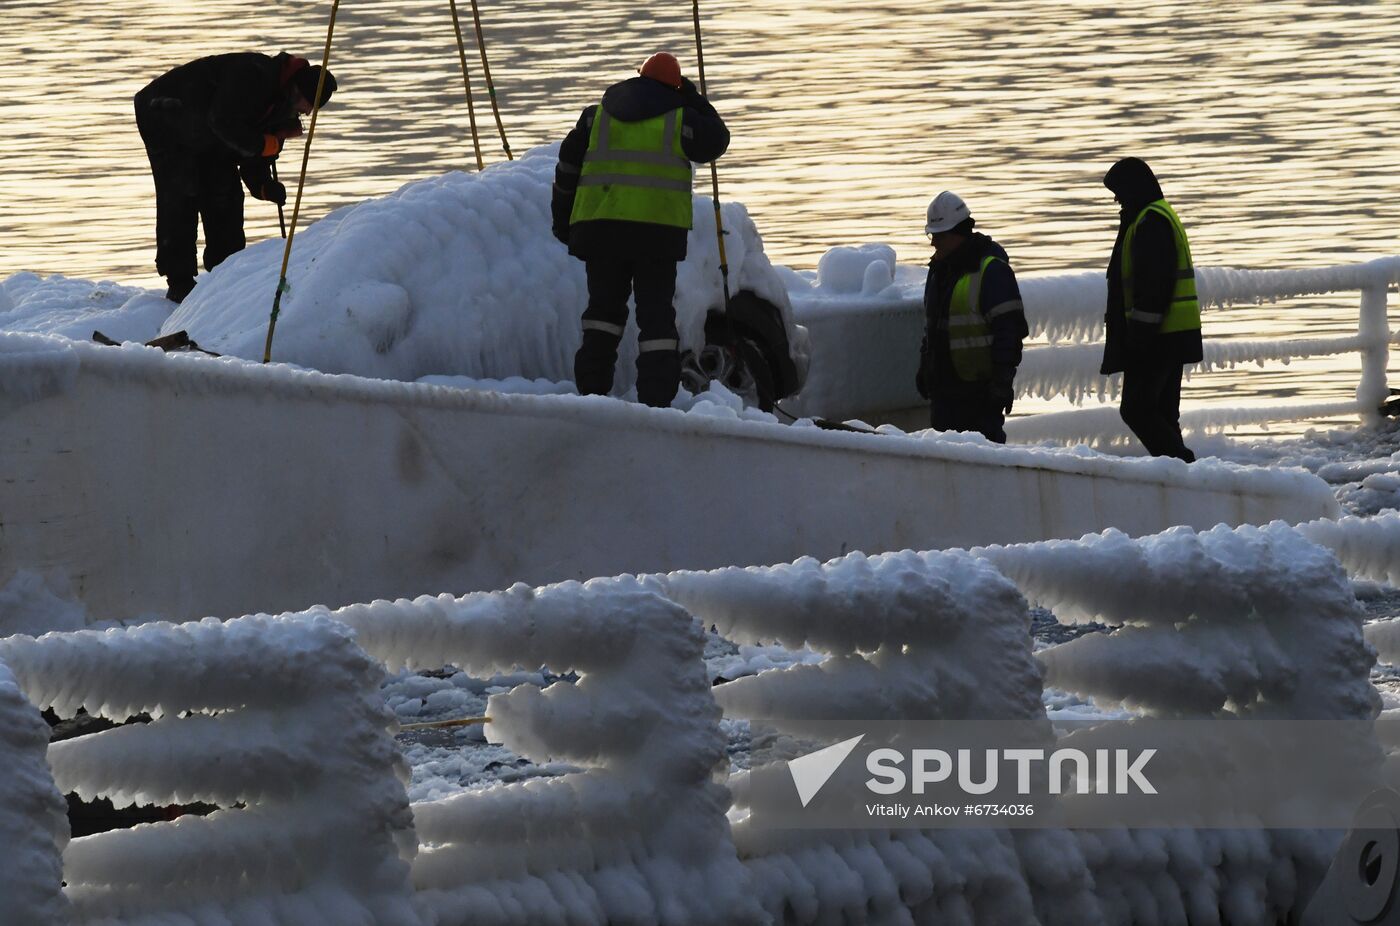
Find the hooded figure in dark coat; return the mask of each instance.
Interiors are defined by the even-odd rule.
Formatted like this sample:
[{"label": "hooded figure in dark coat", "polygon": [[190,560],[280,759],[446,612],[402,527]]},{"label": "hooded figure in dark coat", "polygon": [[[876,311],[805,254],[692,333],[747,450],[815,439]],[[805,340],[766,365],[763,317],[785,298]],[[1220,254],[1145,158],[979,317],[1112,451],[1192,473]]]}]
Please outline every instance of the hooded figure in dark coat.
[{"label": "hooded figure in dark coat", "polygon": [[156,268],[168,281],[167,297],[178,304],[195,286],[197,232],[202,219],[205,239],[204,266],[208,271],[245,246],[241,181],[253,197],[282,205],[286,200],[285,187],[272,177],[272,166],[287,138],[302,135],[300,116],[312,113],[311,99],[320,91],[319,105],[324,105],[337,86],[334,76],[303,58],[283,53],[273,56],[250,52],[215,55],[198,59],[165,72],[134,96],[136,122],[149,158],[156,191],[157,235]]},{"label": "hooded figure in dark coat", "polygon": [[[1184,301],[1177,284],[1183,278],[1195,280],[1183,231],[1181,244],[1189,258],[1183,263],[1173,222],[1160,208],[1147,209],[1164,201],[1162,190],[1151,168],[1139,158],[1127,157],[1114,164],[1103,180],[1120,205],[1120,225],[1108,268],[1105,346],[1101,374],[1123,373],[1120,415],[1153,456],[1173,456],[1191,463],[1195,458],[1182,439],[1179,425],[1182,366],[1201,361],[1203,354],[1198,302],[1190,307],[1173,305]],[[1131,236],[1132,250],[1128,258],[1131,270],[1132,318],[1127,315],[1124,263],[1126,247]],[[1195,322],[1182,327],[1175,320],[1193,312]]]}]

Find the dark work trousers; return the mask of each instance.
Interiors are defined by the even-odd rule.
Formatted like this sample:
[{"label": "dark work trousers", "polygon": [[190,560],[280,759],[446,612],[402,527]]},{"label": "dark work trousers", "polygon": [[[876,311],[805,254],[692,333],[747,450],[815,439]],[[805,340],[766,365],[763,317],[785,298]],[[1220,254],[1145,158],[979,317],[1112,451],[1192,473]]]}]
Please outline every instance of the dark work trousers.
[{"label": "dark work trousers", "polygon": [[619,345],[628,319],[628,297],[635,294],[638,327],[637,390],[639,401],[654,407],[669,407],[679,388],[680,366],[674,304],[676,260],[631,260],[591,259],[586,262],[589,302],[582,318],[582,342],[574,361],[575,380],[580,394],[608,394],[612,388]]},{"label": "dark work trousers", "polygon": [[1184,366],[1178,361],[1149,360],[1130,365],[1123,373],[1120,416],[1152,456],[1174,457],[1192,463],[1196,457],[1184,444],[1179,425],[1181,385]]},{"label": "dark work trousers", "polygon": [[975,385],[958,384],[942,386],[931,395],[931,425],[935,430],[946,431],[979,432],[991,441],[1003,444],[1007,442],[1004,427],[1004,413],[998,401],[985,390]]},{"label": "dark work trousers", "polygon": [[236,163],[225,154],[191,151],[169,143],[150,130],[138,113],[138,124],[149,159],[156,192],[156,272],[170,280],[193,280],[197,274],[196,256],[198,223],[202,217],[205,238],[204,267],[210,271],[228,257],[247,246],[243,226],[243,193]]}]

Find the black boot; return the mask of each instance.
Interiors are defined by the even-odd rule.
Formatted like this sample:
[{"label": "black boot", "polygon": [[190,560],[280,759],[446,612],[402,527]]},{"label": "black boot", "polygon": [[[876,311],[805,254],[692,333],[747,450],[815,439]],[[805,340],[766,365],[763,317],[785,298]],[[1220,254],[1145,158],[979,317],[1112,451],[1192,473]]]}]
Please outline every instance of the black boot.
[{"label": "black boot", "polygon": [[169,301],[180,304],[196,285],[194,278],[178,277],[167,277],[169,285],[165,297]]},{"label": "black boot", "polygon": [[575,382],[580,395],[608,395],[613,385],[619,338],[609,332],[590,329],[583,332],[582,343],[575,357],[574,368]]},{"label": "black boot", "polygon": [[663,408],[670,407],[677,394],[680,382],[681,367],[678,350],[673,349],[660,350],[647,350],[640,353],[637,360],[637,391],[639,401],[649,406]]}]

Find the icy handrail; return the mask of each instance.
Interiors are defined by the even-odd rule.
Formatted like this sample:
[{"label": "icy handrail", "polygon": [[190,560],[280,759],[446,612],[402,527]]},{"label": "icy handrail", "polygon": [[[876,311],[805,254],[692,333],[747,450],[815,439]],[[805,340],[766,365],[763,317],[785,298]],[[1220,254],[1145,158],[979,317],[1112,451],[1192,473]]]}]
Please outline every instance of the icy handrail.
[{"label": "icy handrail", "polygon": [[[715,695],[727,712],[763,717],[791,730],[793,717],[940,716],[942,696],[957,703],[948,713],[975,715],[944,676],[968,673],[962,681],[984,690],[980,716],[994,716],[989,700],[1013,710],[1028,693],[1040,712],[1037,672],[1018,671],[1016,655],[1026,644],[1024,607],[991,565],[1027,595],[1055,607],[1060,618],[1128,623],[1126,630],[1049,650],[1044,659],[1063,686],[1160,711],[1214,711],[1244,703],[1271,715],[1369,717],[1376,707],[1356,606],[1335,559],[1282,524],[1264,528],[1177,530],[1135,541],[1113,532],[1072,541],[923,554],[852,555],[833,561],[655,577],[668,594],[735,640],[771,639],[828,649],[833,667],[818,677],[808,665],[722,684]],[[858,909],[871,918],[953,908],[995,886],[997,913],[981,912],[974,921],[1049,922],[1053,910],[1103,911],[1114,897],[1151,887],[1157,904],[1214,909],[1234,892],[1263,897],[1278,866],[1324,864],[1331,848],[1299,836],[1184,830],[1166,843],[1147,833],[886,832],[826,834],[757,830],[741,819],[733,829],[755,892],[775,921],[818,922],[832,911]],[[947,661],[921,665],[891,657],[897,643],[946,652]],[[1236,856],[1250,839],[1249,863],[1216,867],[1225,846]],[[1179,680],[1190,677],[1199,691],[1185,691]],[[1174,881],[1163,872],[1199,872]],[[1208,882],[1211,896],[1192,894]],[[1267,894],[1286,909],[1289,898]]]},{"label": "icy handrail", "polygon": [[1311,541],[1332,550],[1351,575],[1364,579],[1400,585],[1400,512],[1389,510],[1368,518],[1349,516],[1337,520],[1323,519],[1299,525],[1296,530]]},{"label": "icy handrail", "polygon": [[[1102,404],[1094,407],[1045,413],[1008,420],[1006,426],[1008,436],[1018,442],[1032,443],[1049,442],[1103,446],[1125,445],[1134,438],[1123,421],[1116,405]],[[1358,414],[1362,407],[1354,399],[1304,403],[1281,403],[1249,407],[1212,407],[1182,412],[1180,419],[1184,432],[1212,432],[1231,427],[1285,421],[1304,421]]]},{"label": "icy handrail", "polygon": [[[1208,266],[1196,268],[1198,291],[1203,308],[1220,310],[1240,305],[1252,305],[1305,296],[1384,289],[1400,281],[1400,255],[1354,264],[1312,269],[1286,270],[1261,270]],[[1102,273],[1092,272],[1028,277],[1020,281],[1032,337],[1044,337],[1053,342],[1061,340],[1084,341],[1101,336],[1108,288]]]},{"label": "icy handrail", "polygon": [[204,920],[214,911],[233,920],[293,924],[307,921],[309,907],[329,905],[342,921],[361,918],[398,926],[419,926],[408,883],[408,860],[416,849],[399,756],[387,729],[391,721],[377,690],[383,673],[358,649],[345,625],[321,618],[254,617],[179,625],[154,623],[132,628],[0,639],[0,655],[29,701],[68,717],[79,709],[120,721],[140,712],[151,715],[151,723],[127,725],[53,744],[47,754],[56,787],[88,799],[108,796],[115,805],[211,803],[226,807],[206,817],[185,816],[172,823],[105,832],[73,841],[63,854],[63,875],[75,919],[181,916]]},{"label": "icy handrail", "polygon": [[[877,295],[837,302],[821,294],[792,293],[799,321],[809,328],[815,361],[802,395],[785,403],[790,412],[839,418],[915,408],[922,403],[913,386],[919,339],[923,332],[922,287],[906,280]],[[1351,336],[1289,340],[1220,341],[1206,338],[1206,360],[1195,369],[1214,370],[1241,364],[1358,352],[1363,362],[1355,403],[1344,411],[1371,420],[1388,393],[1385,371],[1389,347],[1399,337],[1389,331],[1386,291],[1400,279],[1400,257],[1387,257],[1356,264],[1305,270],[1248,270],[1224,267],[1199,267],[1196,275],[1203,306],[1214,313],[1230,306],[1327,293],[1360,292],[1357,332]],[[1021,285],[1031,337],[1048,339],[1050,345],[1028,350],[1015,380],[1018,395],[1046,398],[1065,396],[1077,404],[1094,395],[1101,401],[1117,396],[1117,378],[1099,375],[1107,287],[1102,272],[1082,272],[1022,278]],[[1008,422],[1008,435],[1018,442],[1053,439],[1065,442],[1117,439],[1120,428],[1112,424],[1111,433],[1095,430],[1097,408],[1084,410],[1085,419],[1020,417]],[[1308,405],[1252,409],[1248,421],[1298,420],[1308,416]]]},{"label": "icy handrail", "polygon": [[[1359,263],[1312,269],[1280,270],[1203,266],[1197,268],[1198,293],[1204,307],[1219,309],[1258,304],[1296,297],[1384,288],[1400,282],[1400,256],[1390,256]],[[1087,341],[1102,335],[1107,288],[1103,272],[1097,271],[1022,276],[1019,281],[1032,337],[1060,341]],[[792,296],[804,323],[857,313],[863,316],[874,313],[915,314],[922,316],[922,279],[914,283],[898,283],[878,294],[833,298],[820,291],[793,291]]]},{"label": "icy handrail", "polygon": [[486,730],[521,754],[542,761],[555,759],[587,766],[621,768],[624,761],[649,758],[649,776],[667,767],[684,778],[698,768],[709,769],[716,745],[706,731],[716,712],[709,696],[676,700],[669,723],[661,725],[662,709],[654,703],[643,710],[642,702],[660,697],[653,691],[671,672],[685,678],[690,661],[703,650],[703,640],[684,611],[633,581],[585,585],[570,583],[536,589],[520,584],[506,591],[354,605],[334,611],[312,609],[355,628],[361,647],[392,667],[436,667],[451,663],[480,676],[547,664],[555,672],[577,671],[587,684],[552,686],[544,691],[528,686],[491,697],[486,712],[492,719]]},{"label": "icy handrail", "polygon": [[[825,648],[830,666],[778,670],[719,686],[719,700],[735,712],[788,719],[844,707],[848,716],[1043,716],[1040,662],[1065,686],[1163,711],[1214,710],[1226,703],[1270,706],[1282,715],[1366,717],[1375,705],[1358,610],[1336,559],[1309,539],[1327,526],[1178,530],[1134,541],[1114,532],[1067,541],[931,553],[853,554],[827,562],[604,579],[541,588],[368,604],[301,615],[0,640],[0,756],[39,756],[44,733],[19,691],[38,704],[156,713],[161,719],[52,747],[59,784],[112,793],[249,799],[249,809],[80,840],[68,849],[70,892],[84,919],[120,906],[147,914],[155,903],[195,918],[282,923],[316,920],[324,907],[277,907],[278,878],[303,880],[317,863],[396,885],[416,841],[429,845],[412,864],[413,894],[337,895],[334,920],[398,924],[649,921],[661,923],[816,922],[858,909],[872,919],[896,920],[901,910],[946,911],[994,894],[973,922],[1046,922],[1048,912],[1074,909],[1093,922],[1121,896],[1150,888],[1158,902],[1219,906],[1229,896],[1262,896],[1279,867],[1330,856],[1311,836],[1184,831],[1165,841],[1153,834],[977,831],[760,832],[724,821],[728,793],[709,776],[726,758],[696,615],[739,640],[776,639]],[[492,696],[491,731],[534,758],[576,761],[584,771],[413,805],[411,827],[385,852],[385,812],[401,808],[402,788],[385,781],[379,676],[340,622],[351,625],[365,647],[393,665],[461,664],[485,672],[543,663],[580,669],[579,681]],[[1025,596],[1054,607],[1060,619],[1123,622],[1117,634],[1094,634],[1031,658]],[[252,788],[199,753],[211,748],[261,779],[280,761],[300,787],[335,804],[294,803],[277,780]],[[264,716],[287,699],[308,724],[280,726]],[[1359,552],[1370,540],[1347,522],[1334,545]],[[345,752],[360,757],[355,785],[335,776]],[[321,724],[334,736],[305,753],[287,741],[315,736]],[[380,854],[360,853],[366,830],[379,835]],[[249,874],[240,867],[256,851],[266,863]],[[1400,550],[1400,514],[1385,526]]]},{"label": "icy handrail", "polygon": [[[1361,352],[1363,371],[1354,412],[1370,417],[1387,395],[1384,371],[1388,346],[1400,338],[1389,330],[1386,317],[1386,289],[1400,279],[1400,256],[1357,265],[1298,271],[1262,271],[1227,268],[1200,268],[1198,278],[1203,307],[1216,309],[1243,303],[1258,303],[1296,296],[1355,291],[1362,293],[1357,334],[1343,337],[1272,340],[1206,340],[1203,362],[1192,366],[1191,371],[1215,371],[1246,363],[1289,362],[1295,359]],[[1105,288],[1101,279],[1096,282],[1079,275],[1027,280],[1025,300],[1033,335],[1049,337],[1051,345],[1027,351],[1017,378],[1017,394],[1049,398],[1062,395],[1077,403],[1094,394],[1100,401],[1117,396],[1119,376],[1105,377],[1098,373],[1103,344],[1087,340],[1101,336]],[[1276,406],[1264,420],[1284,420],[1306,407]],[[1044,435],[1049,426],[1044,422],[1027,426],[1033,434]],[[1023,440],[1032,439],[1014,426],[1007,432]],[[1079,343],[1057,344],[1064,338]]]},{"label": "icy handrail", "polygon": [[[1055,345],[1026,349],[1017,375],[1018,393],[1048,399],[1063,396],[1078,404],[1091,395],[1102,401],[1117,398],[1121,387],[1121,374],[1104,375],[1099,372],[1103,349],[1101,343]],[[1204,361],[1188,367],[1188,374],[1229,369],[1241,364],[1252,363],[1262,366],[1269,361],[1288,363],[1297,359],[1353,353],[1370,347],[1369,343],[1357,335],[1332,338],[1302,338],[1283,340],[1207,341],[1204,346]],[[1398,335],[1391,338],[1392,344],[1400,339]]]},{"label": "icy handrail", "polygon": [[[1350,574],[1362,579],[1400,585],[1400,512],[1389,510],[1368,518],[1351,516],[1336,520],[1319,520],[1297,526],[1298,532],[1312,541],[1332,550]],[[1366,641],[1374,646],[1383,660],[1392,664],[1400,663],[1400,620],[1374,622],[1365,627]]]},{"label": "icy handrail", "polygon": [[822,564],[811,558],[775,567],[726,568],[709,572],[677,572],[657,579],[667,595],[732,641],[748,643],[777,641],[788,647],[810,646],[829,655],[823,663],[802,665],[740,679],[716,688],[716,699],[729,715],[773,721],[898,718],[981,717],[1025,718],[1041,715],[1039,670],[1030,656],[1025,601],[995,569],[961,552],[920,554],[908,551],[871,557],[857,552]]},{"label": "icy handrail", "polygon": [[1179,527],[1148,538],[1132,539],[1115,530],[1074,542],[1056,541],[977,550],[1006,574],[1034,601],[1052,609],[1062,622],[1100,621],[1121,626],[1114,634],[1089,634],[1041,653],[1049,684],[1155,712],[1211,715],[1222,710],[1301,719],[1371,719],[1379,702],[1367,675],[1371,660],[1361,634],[1362,615],[1339,560],[1302,530],[1277,522],[1267,526],[1219,527],[1200,533]]},{"label": "icy handrail", "polygon": [[[608,919],[623,896],[633,917],[640,908],[660,922],[767,921],[753,899],[764,891],[746,874],[722,817],[728,798],[707,776],[724,758],[719,716],[703,666],[700,623],[715,623],[736,640],[773,639],[818,645],[831,653],[830,664],[768,673],[717,688],[728,711],[749,717],[859,711],[864,716],[1041,716],[1039,668],[1030,654],[1024,599],[993,569],[966,554],[904,553],[873,557],[855,554],[822,565],[811,559],[765,569],[735,569],[607,579],[530,589],[359,605],[327,613],[354,626],[361,644],[394,666],[457,664],[483,674],[543,663],[581,672],[578,684],[516,690],[490,699],[488,735],[536,759],[560,759],[584,766],[583,772],[414,804],[416,831],[426,848],[414,863],[414,883],[423,908],[456,917],[469,906],[480,923],[542,921],[580,903]],[[686,831],[685,866],[673,865],[674,842],[661,834]],[[597,859],[578,871],[564,858]]]},{"label": "icy handrail", "polygon": [[487,675],[528,665],[579,673],[576,684],[523,685],[488,699],[486,736],[533,760],[569,763],[580,770],[551,779],[504,785],[414,805],[415,827],[425,847],[413,865],[413,882],[425,910],[444,912],[471,908],[473,923],[556,922],[562,910],[586,906],[606,922],[636,921],[644,909],[686,911],[686,922],[719,924],[750,919],[757,910],[743,888],[743,873],[723,819],[729,793],[710,776],[725,759],[725,742],[703,662],[704,632],[686,612],[634,578],[580,583],[572,582],[536,589],[520,584],[506,591],[357,605],[325,613],[354,627],[364,648],[393,666],[458,666]]}]

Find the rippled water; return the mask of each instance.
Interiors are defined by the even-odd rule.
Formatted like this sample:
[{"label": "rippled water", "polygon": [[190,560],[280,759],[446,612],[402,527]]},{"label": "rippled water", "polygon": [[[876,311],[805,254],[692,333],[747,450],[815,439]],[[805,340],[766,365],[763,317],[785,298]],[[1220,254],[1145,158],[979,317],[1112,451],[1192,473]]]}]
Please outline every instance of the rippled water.
[{"label": "rippled water", "polygon": [[[887,241],[908,261],[923,260],[922,212],[933,192],[950,187],[967,197],[983,227],[1006,244],[1021,272],[1101,267],[1111,246],[1117,214],[1099,179],[1114,159],[1131,152],[1149,159],[1191,231],[1198,263],[1258,267],[1319,266],[1400,252],[1400,2],[1216,2],[1149,0],[1134,6],[1086,0],[1009,0],[994,6],[971,2],[794,0],[704,0],[706,70],[712,99],[731,125],[735,140],[720,169],[723,196],[746,202],[775,261],[810,269],[831,245]],[[129,108],[132,94],[164,69],[203,54],[229,50],[292,50],[318,59],[330,6],[293,3],[0,0],[0,84],[5,88],[0,139],[0,277],[24,269],[153,285],[151,183]],[[304,213],[309,219],[423,176],[474,166],[449,4],[443,0],[344,0],[331,59],[343,89],[319,122]],[[483,23],[509,142],[516,151],[561,138],[583,107],[655,49],[670,48],[694,74],[691,4],[606,0],[482,0]],[[1227,328],[1260,336],[1352,330],[1356,300],[1344,297],[1231,314]],[[1306,384],[1287,374],[1267,391],[1310,396],[1354,380],[1354,361],[1321,361]],[[486,160],[502,160],[474,51],[469,57]],[[249,202],[249,237],[278,234],[275,209]],[[470,5],[462,0],[463,25],[471,39]]]}]

